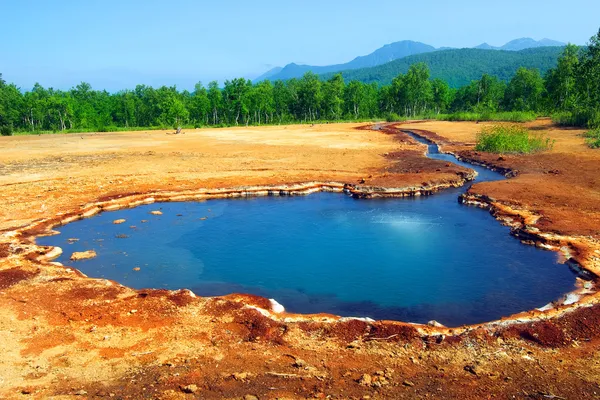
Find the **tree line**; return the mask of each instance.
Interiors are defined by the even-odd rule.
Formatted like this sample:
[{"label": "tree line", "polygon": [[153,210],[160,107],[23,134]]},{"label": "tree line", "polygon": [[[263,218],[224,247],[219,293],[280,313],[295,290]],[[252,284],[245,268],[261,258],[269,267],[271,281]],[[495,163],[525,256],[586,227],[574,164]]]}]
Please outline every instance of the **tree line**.
[{"label": "tree line", "polygon": [[178,91],[176,87],[161,87],[157,89],[141,84],[134,89],[111,93],[92,89],[88,83],[82,83],[67,91],[45,88],[37,84],[29,91],[22,92],[16,85],[4,82],[0,73],[0,132],[8,135],[14,130],[23,131],[108,130],[116,128],[200,126],[223,126],[277,124],[299,122],[358,120],[381,118],[395,120],[405,117],[435,117],[446,113],[469,112],[484,114],[505,111],[521,111],[547,115],[556,114],[563,123],[593,126],[600,126],[600,30],[584,48],[567,44],[559,58],[556,68],[550,69],[543,77],[537,69],[519,68],[508,82],[487,74],[465,86],[454,90],[442,79],[430,79],[429,67],[423,63],[413,64],[406,74],[400,74],[388,85],[367,84],[354,80],[346,83],[340,73],[325,80],[310,72],[299,79],[271,82],[267,80],[255,83],[242,78],[227,80],[221,88],[216,81],[205,87],[199,82],[193,91]]}]

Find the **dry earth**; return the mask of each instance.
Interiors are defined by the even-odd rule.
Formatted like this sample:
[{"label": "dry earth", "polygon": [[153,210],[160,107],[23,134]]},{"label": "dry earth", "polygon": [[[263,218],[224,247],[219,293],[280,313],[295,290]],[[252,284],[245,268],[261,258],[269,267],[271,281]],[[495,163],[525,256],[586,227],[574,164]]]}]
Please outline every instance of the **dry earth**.
[{"label": "dry earth", "polygon": [[400,132],[408,128],[439,143],[445,151],[517,174],[507,181],[473,185],[464,200],[491,209],[498,219],[513,226],[520,239],[558,250],[592,272],[598,271],[600,228],[600,152],[585,148],[580,131],[555,128],[547,121],[537,121],[529,126],[556,139],[553,151],[529,156],[498,156],[472,152],[475,136],[482,124],[430,122],[381,127],[376,131],[350,124],[195,130],[177,136],[158,131],[0,138],[0,394],[4,398],[261,398],[480,398],[575,399],[600,397],[600,307],[592,293],[575,305],[559,305],[547,312],[529,312],[498,323],[453,329],[342,319],[325,315],[306,316],[275,314],[267,300],[238,294],[220,298],[198,298],[188,291],[133,290],[109,281],[87,278],[76,270],[44,261],[45,250],[32,245],[32,236],[48,229],[58,222],[109,206],[125,206],[136,201],[170,199],[183,192],[190,196],[205,196],[208,190],[245,187],[246,192],[266,187],[287,190],[295,183],[311,190],[324,183],[367,198],[395,187],[397,194],[431,193],[441,186],[462,184],[469,171],[423,157],[424,148]]}]

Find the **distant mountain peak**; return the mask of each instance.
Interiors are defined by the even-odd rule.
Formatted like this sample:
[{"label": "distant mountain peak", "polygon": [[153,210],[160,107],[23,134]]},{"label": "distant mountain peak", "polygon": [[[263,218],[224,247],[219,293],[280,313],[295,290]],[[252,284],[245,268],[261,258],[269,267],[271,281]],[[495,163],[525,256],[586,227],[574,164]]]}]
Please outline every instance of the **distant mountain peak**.
[{"label": "distant mountain peak", "polygon": [[[334,65],[322,66],[314,66],[292,62],[283,67],[277,67],[268,71],[254,80],[255,82],[267,79],[272,80],[284,80],[302,77],[305,73],[310,71],[319,75],[329,73],[374,67],[409,56],[452,49],[448,47],[436,48],[427,44],[410,40],[403,40],[386,44],[369,54],[364,56],[359,56],[346,63]],[[473,48],[477,49],[492,50],[518,51],[530,48],[560,46],[565,46],[565,43],[560,42],[546,38],[537,41],[528,37],[524,37],[512,40],[500,47],[493,46],[485,42]]]},{"label": "distant mountain peak", "polygon": [[497,50],[518,51],[530,48],[544,47],[561,46],[565,46],[565,43],[545,38],[538,41],[534,39],[527,37],[522,38],[514,39],[499,47],[490,45],[486,42],[474,47],[475,49]]},{"label": "distant mountain peak", "polygon": [[492,49],[498,49],[495,47],[490,45],[486,42],[483,43],[479,45],[474,47],[474,48],[479,49],[483,49],[487,50]]},{"label": "distant mountain peak", "polygon": [[357,57],[347,63],[327,66],[315,66],[300,64],[293,62],[288,64],[275,74],[270,74],[270,71],[258,77],[255,81],[260,81],[265,79],[276,80],[280,79],[284,80],[294,78],[298,78],[308,71],[319,74],[337,71],[357,69],[377,66],[406,56],[436,51],[435,47],[423,43],[410,40],[404,40],[386,44],[368,55]]}]

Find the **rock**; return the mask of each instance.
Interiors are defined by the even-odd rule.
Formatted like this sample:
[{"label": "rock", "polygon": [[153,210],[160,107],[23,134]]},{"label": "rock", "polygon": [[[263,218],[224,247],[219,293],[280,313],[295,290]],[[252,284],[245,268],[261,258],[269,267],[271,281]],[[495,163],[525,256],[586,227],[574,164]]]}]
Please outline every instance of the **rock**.
[{"label": "rock", "polygon": [[248,378],[250,374],[246,372],[237,372],[232,374],[232,377],[236,380],[240,381],[244,381]]},{"label": "rock", "polygon": [[97,255],[95,251],[93,250],[89,250],[87,251],[79,252],[75,252],[71,255],[70,260],[73,261],[83,260],[88,259],[95,258]]},{"label": "rock", "polygon": [[434,320],[432,320],[428,322],[427,325],[433,327],[444,328],[446,327],[442,324]]},{"label": "rock", "polygon": [[114,220],[113,223],[114,224],[121,224],[127,221],[125,220],[127,219],[116,219],[118,220]]},{"label": "rock", "polygon": [[133,268],[133,271],[139,271],[142,269],[140,267],[137,267]]},{"label": "rock", "polygon": [[80,390],[76,392],[75,393],[76,396],[83,396],[87,395],[87,393],[84,389]]},{"label": "rock", "polygon": [[372,377],[368,374],[363,374],[361,378],[360,378],[358,382],[360,385],[367,386],[371,386],[372,382]]},{"label": "rock", "polygon": [[197,385],[193,384],[189,384],[191,385],[184,386],[180,386],[181,391],[182,391],[185,393],[195,393],[199,390],[198,389]]},{"label": "rock", "polygon": [[404,380],[403,383],[403,385],[409,387],[413,387],[414,385],[414,383],[408,380]]},{"label": "rock", "polygon": [[151,211],[150,214],[155,215],[162,215],[163,213],[161,211],[157,210],[153,211]]},{"label": "rock", "polygon": [[294,363],[293,366],[297,368],[303,368],[307,366],[307,363],[303,360],[299,358],[296,358]]},{"label": "rock", "polygon": [[249,394],[248,394],[244,396],[244,400],[259,400],[259,398],[257,396]]},{"label": "rock", "polygon": [[466,365],[464,368],[464,370],[476,376],[477,376],[477,373],[475,365]]}]

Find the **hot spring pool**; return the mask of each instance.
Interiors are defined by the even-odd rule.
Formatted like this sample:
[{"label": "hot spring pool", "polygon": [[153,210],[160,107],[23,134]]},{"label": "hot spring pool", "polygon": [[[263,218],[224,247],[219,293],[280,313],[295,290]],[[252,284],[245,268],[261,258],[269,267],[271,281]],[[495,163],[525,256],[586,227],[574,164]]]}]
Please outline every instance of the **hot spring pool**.
[{"label": "hot spring pool", "polygon": [[[38,238],[38,244],[63,247],[64,253],[57,261],[74,266],[90,277],[108,278],[134,288],[189,289],[201,296],[249,293],[276,299],[290,312],[335,314],[425,323],[433,319],[450,326],[488,321],[541,306],[574,289],[574,275],[567,266],[558,263],[557,254],[521,244],[485,210],[459,204],[456,197],[465,189],[459,188],[444,191],[429,197],[380,200],[356,200],[341,194],[320,193],[304,197],[272,197],[180,203],[164,203],[105,213],[63,226],[60,235]],[[500,175],[483,168],[458,162],[452,156],[438,153],[436,146],[414,136],[417,140],[429,144],[429,157],[450,161],[478,170],[478,181],[504,179]],[[97,258],[75,262],[68,261],[72,252],[90,250],[97,251]],[[124,224],[112,224],[116,219],[126,219]],[[163,215],[153,215],[149,212],[159,209]]]}]

